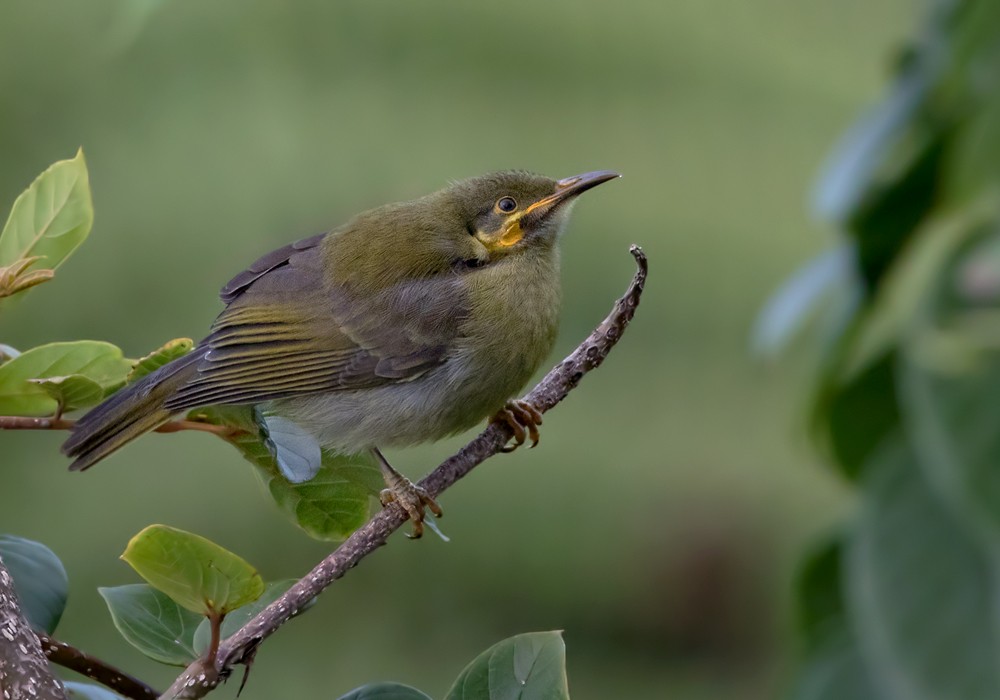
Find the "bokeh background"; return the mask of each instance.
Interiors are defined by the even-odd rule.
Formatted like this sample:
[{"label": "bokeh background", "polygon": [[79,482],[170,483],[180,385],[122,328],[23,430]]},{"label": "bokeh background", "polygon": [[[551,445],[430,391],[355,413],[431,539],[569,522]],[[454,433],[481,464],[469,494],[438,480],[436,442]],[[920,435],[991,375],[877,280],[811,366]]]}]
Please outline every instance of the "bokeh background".
[{"label": "bokeh background", "polygon": [[[244,698],[335,697],[364,682],[393,678],[441,697],[466,662],[491,643],[524,630],[564,629],[573,698],[755,699],[775,697],[787,686],[795,659],[790,600],[792,574],[804,547],[852,503],[836,478],[823,469],[803,435],[809,368],[805,352],[767,363],[751,356],[747,342],[753,319],[768,292],[832,235],[808,213],[809,192],[823,158],[852,119],[881,91],[894,48],[916,26],[915,0],[767,0],[468,3],[379,1],[7,0],[0,6],[0,209],[5,210],[41,169],[85,147],[97,215],[92,236],[57,276],[0,317],[0,340],[22,349],[53,340],[105,339],[137,357],[175,336],[200,337],[221,307],[215,293],[230,275],[276,245],[331,227],[363,208],[425,193],[453,179],[513,166],[560,177],[591,169],[614,168],[626,176],[582,199],[564,243],[565,320],[553,362],[571,349],[606,312],[633,272],[628,244],[642,244],[651,259],[651,278],[641,311],[611,358],[547,419],[541,447],[490,461],[442,498],[450,541],[396,539],[331,589],[310,613],[290,624],[262,648]],[[56,433],[0,434],[0,530],[45,541],[66,563],[73,591],[58,635],[165,688],[174,671],[145,659],[119,638],[95,589],[139,580],[117,557],[132,534],[154,521],[196,531],[245,556],[270,580],[301,575],[331,547],[306,538],[276,512],[235,450],[204,435],[148,436],[86,475],[67,474]],[[422,475],[462,443],[460,439],[389,455],[410,476]]]}]

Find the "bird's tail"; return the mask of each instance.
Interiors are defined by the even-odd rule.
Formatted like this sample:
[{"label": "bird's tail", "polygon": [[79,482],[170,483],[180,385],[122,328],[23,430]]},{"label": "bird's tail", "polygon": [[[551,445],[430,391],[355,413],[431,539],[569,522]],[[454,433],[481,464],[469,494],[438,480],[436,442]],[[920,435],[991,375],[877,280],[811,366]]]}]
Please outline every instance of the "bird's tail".
[{"label": "bird's tail", "polygon": [[75,459],[69,468],[74,471],[86,469],[134,439],[166,422],[172,413],[164,408],[164,402],[196,373],[198,361],[204,356],[204,351],[196,350],[167,364],[131,385],[118,391],[86,414],[74,425],[71,435],[62,446],[62,452]]}]

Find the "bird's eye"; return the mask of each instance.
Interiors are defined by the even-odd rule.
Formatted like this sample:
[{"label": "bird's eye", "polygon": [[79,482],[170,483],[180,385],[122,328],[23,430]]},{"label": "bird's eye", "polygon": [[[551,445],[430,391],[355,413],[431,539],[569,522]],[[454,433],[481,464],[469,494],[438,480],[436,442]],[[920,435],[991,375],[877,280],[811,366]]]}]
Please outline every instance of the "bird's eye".
[{"label": "bird's eye", "polygon": [[513,211],[517,208],[517,202],[511,197],[507,196],[498,200],[496,206],[498,210],[505,213],[509,213]]}]

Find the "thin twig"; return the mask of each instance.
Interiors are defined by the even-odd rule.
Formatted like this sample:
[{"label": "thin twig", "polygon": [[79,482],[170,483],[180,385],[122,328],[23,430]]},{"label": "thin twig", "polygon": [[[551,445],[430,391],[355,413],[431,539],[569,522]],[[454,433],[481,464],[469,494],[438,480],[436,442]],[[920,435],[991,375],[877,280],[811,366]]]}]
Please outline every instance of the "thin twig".
[{"label": "thin twig", "polygon": [[[379,512],[284,594],[236,632],[221,643],[213,664],[204,660],[195,661],[180,675],[162,696],[161,700],[202,698],[230,674],[232,664],[251,662],[259,644],[330,585],[359,563],[361,559],[386,543],[388,537],[406,522],[406,514],[397,504],[391,504]],[[551,370],[524,399],[543,413],[555,406],[576,386],[585,374],[600,365],[620,338],[634,314],[644,287],[647,274],[647,260],[640,247],[632,246],[630,251],[639,267],[628,289],[609,315],[565,360]],[[479,464],[499,451],[514,435],[509,425],[493,422],[479,435],[419,483],[435,498]]]},{"label": "thin twig", "polygon": [[54,676],[40,646],[39,641],[23,614],[13,586],[13,579],[0,557],[0,696],[6,700],[66,700],[66,692],[61,682]]},{"label": "thin twig", "polygon": [[67,668],[98,682],[125,697],[137,700],[154,700],[159,696],[158,692],[141,681],[97,658],[64,642],[55,639],[44,633],[37,633],[43,653],[51,662]]},{"label": "thin twig", "polygon": [[[75,424],[76,420],[52,417],[0,416],[0,430],[71,430]],[[239,430],[232,427],[197,421],[180,419],[166,422],[155,428],[153,432],[170,433],[188,430],[207,432],[226,438],[230,438]]]}]

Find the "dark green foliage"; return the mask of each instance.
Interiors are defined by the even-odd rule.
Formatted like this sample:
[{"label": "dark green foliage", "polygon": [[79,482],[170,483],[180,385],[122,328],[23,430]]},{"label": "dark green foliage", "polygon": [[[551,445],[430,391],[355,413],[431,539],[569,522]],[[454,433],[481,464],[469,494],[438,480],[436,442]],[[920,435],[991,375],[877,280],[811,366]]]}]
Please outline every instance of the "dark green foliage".
[{"label": "dark green foliage", "polygon": [[990,0],[932,3],[922,38],[908,50],[897,79],[859,151],[857,138],[823,187],[828,213],[854,247],[854,274],[843,282],[858,301],[822,369],[814,407],[814,427],[832,461],[860,490],[861,510],[841,536],[817,550],[804,567],[798,583],[801,628],[807,659],[791,696],[797,700],[836,698],[928,700],[990,700],[1000,687],[1000,613],[995,555],[1000,536],[1000,311],[1000,121],[1000,5]]}]

